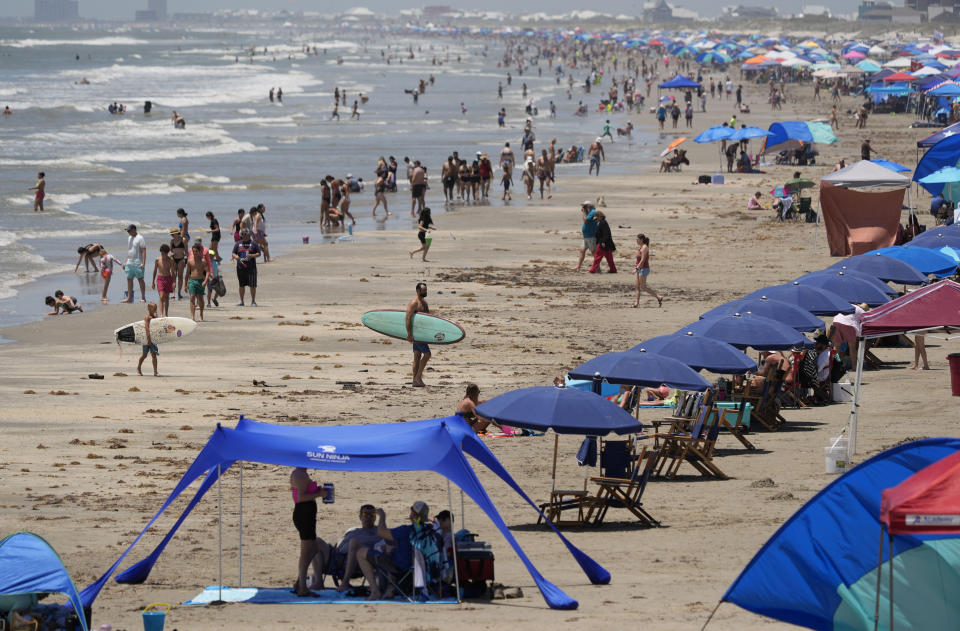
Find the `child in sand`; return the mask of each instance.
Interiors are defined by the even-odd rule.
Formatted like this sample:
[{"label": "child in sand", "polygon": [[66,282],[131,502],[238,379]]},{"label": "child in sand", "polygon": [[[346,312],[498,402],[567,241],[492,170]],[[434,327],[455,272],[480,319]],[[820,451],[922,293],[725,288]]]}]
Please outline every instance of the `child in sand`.
[{"label": "child in sand", "polygon": [[49,315],[58,315],[62,311],[67,314],[72,313],[75,311],[83,312],[82,308],[73,297],[64,295],[61,290],[57,290],[52,298],[50,295],[45,298],[45,304],[55,310],[46,314]]},{"label": "child in sand", "polygon": [[107,293],[112,276],[114,264],[120,264],[122,268],[123,263],[108,253],[105,249],[101,248],[100,267],[100,272],[103,279],[103,286],[101,302],[105,304],[108,302]]},{"label": "child in sand", "polygon": [[196,243],[191,247],[193,256],[188,259],[186,271],[190,301],[191,318],[197,321],[195,309],[199,308],[200,314],[199,321],[203,322],[204,300],[204,293],[206,285],[210,282],[211,278],[210,272],[204,260],[202,244]]},{"label": "child in sand", "polygon": [[157,364],[158,350],[157,345],[153,343],[150,331],[150,324],[151,320],[157,317],[157,304],[153,302],[147,303],[147,314],[144,320],[144,325],[146,333],[146,343],[142,347],[142,354],[139,360],[137,370],[138,375],[142,376],[142,364],[149,353],[151,355],[154,372],[154,376],[158,378]]},{"label": "child in sand", "polygon": [[155,261],[153,275],[152,288],[158,290],[160,301],[160,309],[161,317],[167,317],[169,314],[169,307],[170,295],[174,289],[174,278],[177,272],[177,264],[169,255],[171,249],[169,245],[164,242],[159,249],[161,254]]}]

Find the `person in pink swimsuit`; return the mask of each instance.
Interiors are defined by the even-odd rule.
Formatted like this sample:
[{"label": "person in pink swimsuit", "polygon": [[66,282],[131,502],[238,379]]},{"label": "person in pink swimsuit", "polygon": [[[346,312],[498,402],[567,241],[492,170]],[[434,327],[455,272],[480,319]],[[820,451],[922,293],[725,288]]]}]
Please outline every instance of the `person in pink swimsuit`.
[{"label": "person in pink swimsuit", "polygon": [[152,288],[158,291],[160,303],[160,317],[167,317],[168,315],[170,296],[174,290],[174,281],[177,269],[177,264],[170,256],[171,247],[165,243],[160,246],[160,255],[155,261],[153,273],[153,277]]}]

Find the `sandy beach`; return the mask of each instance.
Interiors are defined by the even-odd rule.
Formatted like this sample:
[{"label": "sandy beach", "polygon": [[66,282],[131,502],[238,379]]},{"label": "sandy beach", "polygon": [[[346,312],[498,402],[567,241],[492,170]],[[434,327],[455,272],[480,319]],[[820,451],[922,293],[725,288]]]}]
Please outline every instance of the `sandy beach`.
[{"label": "sandy beach", "polygon": [[[696,185],[697,175],[716,171],[718,145],[694,145],[691,136],[730,117],[733,101],[710,100],[686,144],[692,164],[681,173],[659,174],[654,160],[637,163],[638,146],[608,145],[608,159],[629,169],[629,175],[587,177],[587,164],[560,167],[552,200],[457,207],[439,217],[428,264],[408,258],[415,243],[414,230],[364,232],[351,242],[307,245],[260,268],[259,308],[223,307],[206,311],[206,320],[188,340],[160,347],[160,378],[135,376],[138,347],[113,345],[112,330],[143,316],[143,305],[111,305],[92,313],[58,317],[1,331],[16,342],[0,346],[0,424],[5,430],[0,446],[0,532],[34,531],[52,542],[81,589],[107,569],[160,505],[218,423],[232,425],[241,414],[267,422],[317,425],[386,423],[452,414],[468,381],[478,383],[482,399],[520,387],[542,384],[599,353],[626,349],[649,337],[671,333],[720,303],[832,264],[821,225],[772,222],[772,211],[745,211],[748,197],[789,180],[795,166],[768,166],[765,174],[728,174],[724,186]],[[554,534],[534,524],[537,516],[516,494],[479,466],[476,470],[516,537],[543,575],[580,601],[577,611],[550,611],[524,568],[490,522],[468,501],[460,523],[494,545],[497,582],[523,588],[523,599],[448,605],[381,605],[176,607],[168,616],[169,629],[316,628],[369,629],[507,629],[590,624],[605,628],[695,629],[701,626],[731,581],[782,522],[834,477],[824,474],[823,449],[847,422],[848,405],[784,411],[789,424],[782,432],[751,435],[759,450],[747,454],[729,435],[720,438],[717,463],[732,479],[718,482],[688,475],[648,485],[643,503],[665,528],[637,529],[625,511],[612,512],[602,529],[569,531],[570,539],[612,573],[610,586],[591,586]],[[886,368],[866,373],[860,420],[859,459],[908,439],[956,434],[946,355],[957,346],[929,339],[930,372],[909,370],[913,349],[879,349]],[[217,581],[217,502],[211,493],[190,517],[143,586],[107,585],[94,606],[94,623],[139,629],[141,607],[152,602],[180,603]],[[243,585],[284,586],[294,581],[298,540],[290,522],[289,469],[247,463],[243,476]],[[438,474],[322,474],[337,487],[336,504],[320,508],[319,535],[334,540],[355,523],[359,504],[383,505],[392,524],[398,524],[414,499],[428,502],[433,513],[447,506],[447,484]],[[460,323],[468,333],[462,344],[436,348],[422,389],[410,387],[409,345],[376,334],[360,325],[360,313],[375,308],[404,308],[420,279],[428,282],[431,311]],[[835,145],[821,146],[820,164],[798,169],[817,182],[841,156],[855,162],[862,139],[869,136],[879,157],[913,165],[915,140],[928,130],[909,130],[910,116],[875,115],[862,133],[845,117]],[[603,194],[617,249],[618,274],[572,273],[579,245],[579,204]],[[552,436],[488,440],[491,449],[534,501],[549,496]],[[785,110],[771,113],[761,86],[745,83],[746,123],[766,128],[772,121],[827,118],[829,101],[814,105],[810,85],[788,85]],[[237,584],[238,473],[224,476],[224,582]],[[632,266],[637,231],[652,238],[652,286],[665,296],[662,309],[648,296],[634,310]],[[728,604],[721,607],[709,629],[787,628]],[[585,472],[575,464],[576,437],[560,437],[559,482],[569,488],[581,486]],[[182,497],[128,558],[137,561],[156,544],[187,502]],[[354,198],[354,213],[370,212],[372,193]],[[236,302],[236,280],[228,270],[230,293],[220,304]],[[442,189],[434,182],[427,203],[440,206]],[[188,315],[188,303],[175,303],[170,315]],[[651,129],[657,124],[651,115],[632,120]],[[685,133],[667,132],[661,145]],[[406,213],[401,192],[394,209]],[[641,414],[658,419],[662,409]]]}]

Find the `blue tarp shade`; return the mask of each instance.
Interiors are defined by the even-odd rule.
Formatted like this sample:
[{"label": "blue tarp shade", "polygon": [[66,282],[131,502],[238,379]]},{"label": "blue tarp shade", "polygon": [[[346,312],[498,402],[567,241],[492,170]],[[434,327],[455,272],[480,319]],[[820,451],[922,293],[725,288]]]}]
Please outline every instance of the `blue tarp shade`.
[{"label": "blue tarp shade", "polygon": [[960,133],[960,122],[948,126],[933,134],[924,138],[917,142],[917,148],[928,148],[935,145],[945,138]]},{"label": "blue tarp shade", "polygon": [[[952,134],[944,138],[931,147],[921,159],[917,166],[912,179],[919,182],[924,177],[944,167],[958,166],[960,162],[960,134]],[[922,187],[933,195],[944,192],[946,197],[953,199],[960,199],[960,195],[950,196],[951,188],[955,185],[948,185],[941,183],[919,183]]]},{"label": "blue tarp shade", "polygon": [[910,168],[900,164],[884,159],[876,158],[878,159],[871,159],[870,161],[877,165],[882,166],[888,169],[898,173],[910,172],[912,170]]},{"label": "blue tarp shade", "polygon": [[949,84],[945,84],[931,90],[926,93],[929,96],[945,97],[960,96],[960,85],[953,83]]},{"label": "blue tarp shade", "polygon": [[10,595],[53,592],[67,595],[79,617],[83,631],[87,631],[86,621],[80,595],[61,560],[50,544],[36,534],[25,532],[18,532],[0,540],[0,595]]},{"label": "blue tarp shade", "polygon": [[[287,426],[262,423],[241,417],[235,429],[218,426],[204,447],[156,514],[107,572],[80,594],[85,606],[92,603],[106,582],[131,550],[172,502],[199,477],[206,476],[183,513],[158,546],[145,558],[117,576],[117,582],[142,583],[182,522],[216,480],[219,466],[221,473],[239,460],[294,467],[346,471],[432,471],[444,476],[461,488],[490,518],[513,548],[530,573],[549,606],[556,609],[575,609],[579,603],[543,577],[528,558],[496,509],[465,456],[469,454],[486,466],[502,479],[536,510],[536,506],[462,418],[453,416],[444,418],[404,423],[325,427]],[[572,544],[547,520],[593,584],[607,584],[610,579],[610,573]]]},{"label": "blue tarp shade", "polygon": [[[832,143],[837,141],[828,125],[820,123],[809,123],[802,121],[784,121],[771,124],[768,128],[772,135],[766,138],[765,151],[775,151],[780,150],[782,145],[796,146],[800,143],[806,144],[820,142]],[[815,129],[820,136],[814,135]]]},{"label": "blue tarp shade", "polygon": [[682,89],[686,88],[693,89],[701,87],[701,84],[681,74],[679,74],[667,81],[658,85],[659,88],[664,89]]},{"label": "blue tarp shade", "polygon": [[[801,508],[768,540],[724,594],[722,601],[731,602],[755,613],[813,629],[829,630],[873,629],[881,492],[896,485],[928,465],[960,450],[960,438],[932,438],[902,445],[878,454],[828,485]],[[933,616],[958,608],[955,594],[947,594],[949,603],[940,592],[955,584],[955,578],[927,575],[914,577],[904,585],[899,575],[893,591],[899,614],[915,600],[922,600]],[[929,535],[925,536],[899,536],[894,539],[894,557],[949,538],[953,535]],[[946,626],[930,621],[909,621],[897,616],[896,629],[957,628],[957,620]],[[885,622],[887,606],[882,603],[880,628],[891,628]],[[901,556],[893,563],[898,575],[904,568]],[[889,561],[888,551],[884,545],[884,561]],[[883,570],[884,583],[888,572],[886,566]]]},{"label": "blue tarp shade", "polygon": [[895,83],[884,85],[879,83],[870,86],[866,88],[865,92],[875,95],[904,96],[913,92],[912,87],[907,83]]}]

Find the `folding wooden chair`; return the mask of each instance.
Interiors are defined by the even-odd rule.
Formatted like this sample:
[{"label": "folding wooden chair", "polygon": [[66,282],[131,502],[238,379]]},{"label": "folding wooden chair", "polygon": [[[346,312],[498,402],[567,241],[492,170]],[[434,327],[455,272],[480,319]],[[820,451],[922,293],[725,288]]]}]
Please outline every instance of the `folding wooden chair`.
[{"label": "folding wooden chair", "polygon": [[704,394],[697,421],[688,433],[677,427],[674,432],[654,435],[657,462],[653,473],[669,478],[675,477],[682,463],[687,461],[703,475],[726,479],[727,477],[712,461],[713,449],[717,439],[721,425],[719,420],[708,423],[717,410],[712,406],[714,393],[711,389]]},{"label": "folding wooden chair", "polygon": [[746,438],[745,433],[749,432],[749,422],[752,411],[747,413],[747,406],[751,404],[745,400],[741,400],[736,412],[735,420],[731,421],[728,415],[734,412],[734,410],[722,409],[717,410],[717,422],[722,428],[727,429],[747,450],[754,450],[757,448]]},{"label": "folding wooden chair", "polygon": [[602,476],[590,478],[591,482],[597,484],[597,489],[585,518],[586,522],[597,525],[602,523],[609,508],[626,508],[643,524],[652,527],[658,527],[662,524],[650,515],[642,505],[641,499],[656,461],[655,453],[648,453],[645,445],[634,461],[634,465],[630,476],[625,478],[619,478]]},{"label": "folding wooden chair", "polygon": [[[751,414],[751,422],[756,421],[769,431],[777,431],[786,421],[779,412],[777,397],[783,380],[783,371],[777,370],[773,378],[765,380]],[[749,401],[753,397],[742,397]]]}]

